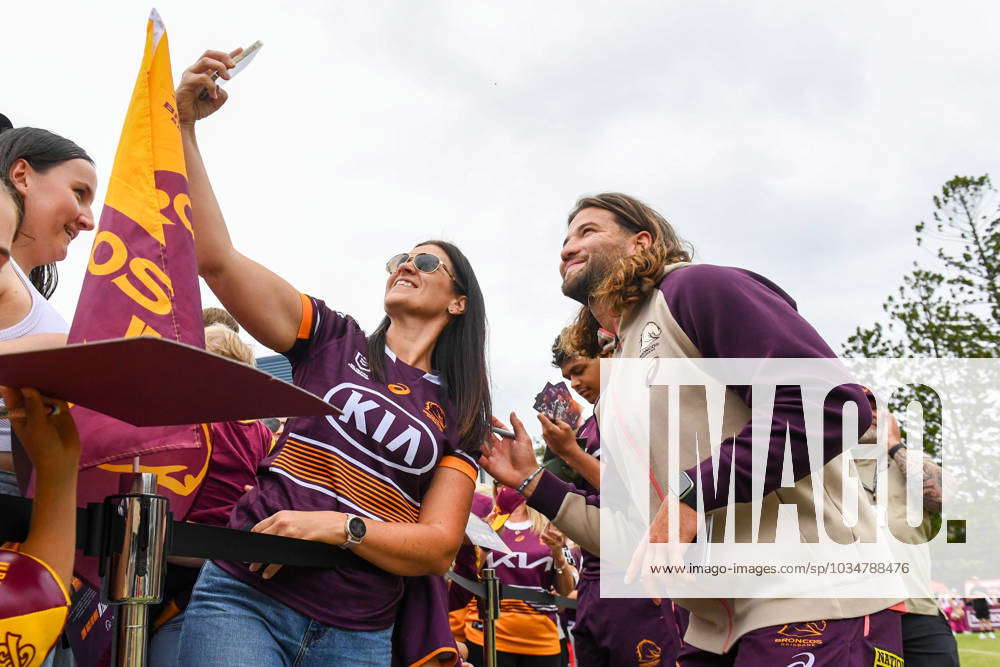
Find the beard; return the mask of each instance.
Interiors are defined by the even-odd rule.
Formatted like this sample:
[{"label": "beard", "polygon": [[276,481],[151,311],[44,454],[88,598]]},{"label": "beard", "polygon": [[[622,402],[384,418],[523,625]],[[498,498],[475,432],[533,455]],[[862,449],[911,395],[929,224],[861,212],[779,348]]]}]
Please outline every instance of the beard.
[{"label": "beard", "polygon": [[585,306],[589,305],[590,297],[608,276],[621,256],[607,252],[596,254],[591,254],[582,268],[573,275],[563,281],[562,288],[563,294]]},{"label": "beard", "polygon": [[871,425],[859,439],[859,444],[877,444],[877,425]]}]

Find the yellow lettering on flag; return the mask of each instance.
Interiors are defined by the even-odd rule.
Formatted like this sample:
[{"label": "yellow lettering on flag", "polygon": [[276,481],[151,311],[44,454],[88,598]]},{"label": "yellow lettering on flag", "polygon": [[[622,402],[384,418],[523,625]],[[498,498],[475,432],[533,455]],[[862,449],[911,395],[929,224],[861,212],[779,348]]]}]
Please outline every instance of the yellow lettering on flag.
[{"label": "yellow lettering on flag", "polygon": [[[196,256],[190,220],[192,216],[166,29],[155,9],[146,23],[142,60],[129,103],[88,268],[68,338],[71,343],[151,335],[203,348],[204,340]],[[207,426],[195,424],[139,428],[77,405],[74,412],[82,443],[78,504],[82,506],[118,492],[120,473],[131,473],[133,457],[141,457],[141,470],[158,474],[159,491],[169,499],[175,516],[185,517],[207,472],[211,453]],[[92,585],[97,581],[96,565],[83,558],[77,568]],[[178,385],[170,388],[179,400],[190,400],[192,388]],[[171,383],[177,381],[169,376],[144,378],[146,382]]]},{"label": "yellow lettering on flag", "polygon": [[143,335],[147,335],[162,338],[162,334],[148,324],[136,315],[132,315],[128,328],[122,337],[126,338],[137,337]]},{"label": "yellow lettering on flag", "polygon": [[[170,474],[186,470],[188,466],[180,465],[139,465],[139,472],[158,474],[158,482],[160,486],[179,496],[190,496],[199,488],[206,475],[211,459],[212,446],[211,433],[208,424],[200,424],[204,437],[204,461],[198,473],[194,475],[188,474],[183,475],[183,479],[179,480]],[[100,469],[116,473],[133,473],[133,464],[103,464],[98,466]]]}]

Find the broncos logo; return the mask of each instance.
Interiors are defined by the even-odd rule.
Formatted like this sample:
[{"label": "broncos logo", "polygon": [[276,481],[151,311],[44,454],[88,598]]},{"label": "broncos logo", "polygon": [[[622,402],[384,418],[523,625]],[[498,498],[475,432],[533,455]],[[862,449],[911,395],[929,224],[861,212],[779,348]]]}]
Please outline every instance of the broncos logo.
[{"label": "broncos logo", "polygon": [[446,416],[442,406],[435,402],[427,401],[423,410],[423,412],[439,429],[443,433],[446,428]]},{"label": "broncos logo", "polygon": [[827,628],[827,621],[822,621],[809,622],[801,624],[792,624],[784,625],[776,634],[788,637],[805,638],[821,637]]},{"label": "broncos logo", "polygon": [[644,639],[636,645],[636,655],[639,667],[656,667],[661,664],[662,650],[653,640]]}]

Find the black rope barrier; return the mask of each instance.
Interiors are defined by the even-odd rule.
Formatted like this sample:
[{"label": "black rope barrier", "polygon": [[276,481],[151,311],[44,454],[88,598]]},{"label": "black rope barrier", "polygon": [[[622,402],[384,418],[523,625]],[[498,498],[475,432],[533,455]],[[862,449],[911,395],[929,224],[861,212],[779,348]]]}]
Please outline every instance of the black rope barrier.
[{"label": "black rope barrier", "polygon": [[[576,599],[570,598],[549,593],[500,583],[500,599],[513,599],[543,605],[552,605],[565,608],[576,609],[578,604]],[[486,599],[486,587],[482,582],[474,581],[450,571],[445,574],[445,578],[459,585],[480,599]]]}]

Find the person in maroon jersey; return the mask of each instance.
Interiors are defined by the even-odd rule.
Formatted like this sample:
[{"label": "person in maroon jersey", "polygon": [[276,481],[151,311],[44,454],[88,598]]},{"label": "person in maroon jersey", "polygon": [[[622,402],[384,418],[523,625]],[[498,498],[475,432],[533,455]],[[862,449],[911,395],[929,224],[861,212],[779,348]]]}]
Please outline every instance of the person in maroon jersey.
[{"label": "person in maroon jersey", "polygon": [[263,665],[390,664],[392,629],[403,593],[404,577],[446,573],[461,543],[478,475],[478,450],[488,433],[491,405],[485,355],[485,305],[474,271],[460,249],[445,241],[428,241],[390,258],[383,305],[387,316],[370,336],[351,317],[328,308],[322,300],[303,295],[274,273],[235,250],[209,182],[195,137],[195,122],[217,110],[228,98],[210,75],[228,78],[232,55],[211,50],[184,73],[176,97],[189,180],[199,272],[228,311],[252,337],[290,359],[295,383],[341,409],[338,416],[289,419],[271,454],[261,464],[254,489],[239,501],[229,521],[232,528],[321,541],[345,547],[358,556],[356,569],[281,568],[275,565],[215,562],[204,565],[183,622],[179,664],[248,664]]},{"label": "person in maroon jersey", "polygon": [[[468,603],[473,599],[473,594],[462,587],[450,581],[448,587],[448,605],[450,629],[456,641],[464,643],[466,639],[465,634],[465,621],[468,610]],[[482,549],[467,540],[459,550],[452,567],[452,571],[459,575],[473,580],[477,578],[482,557]],[[474,495],[472,506],[472,513],[484,520],[491,514],[494,508],[493,498],[489,495],[477,491]]]},{"label": "person in maroon jersey", "polygon": [[[495,569],[497,577],[504,586],[548,592],[551,588],[564,597],[572,591],[576,582],[576,569],[566,558],[564,535],[540,514],[525,505],[524,497],[508,486],[497,485],[495,491],[496,510],[489,518],[493,526],[511,552],[506,554],[496,550],[486,550],[479,567]],[[500,601],[500,616],[496,623],[496,647],[499,667],[557,667],[561,665],[562,651],[556,606],[505,598]],[[475,667],[483,666],[483,626],[476,601],[469,602],[465,629],[470,661]]]}]

